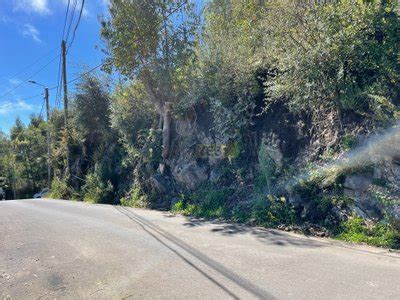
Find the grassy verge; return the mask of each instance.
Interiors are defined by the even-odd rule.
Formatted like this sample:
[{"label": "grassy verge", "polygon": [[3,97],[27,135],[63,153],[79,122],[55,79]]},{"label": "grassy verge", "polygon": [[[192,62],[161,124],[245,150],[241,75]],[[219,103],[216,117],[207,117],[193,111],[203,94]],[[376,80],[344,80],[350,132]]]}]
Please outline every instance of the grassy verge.
[{"label": "grassy verge", "polygon": [[357,243],[362,243],[375,246],[382,247],[397,249],[400,249],[400,232],[392,227],[390,224],[386,224],[381,222],[376,223],[367,225],[361,217],[355,217],[350,219],[342,224],[341,232],[337,236],[338,239],[350,242]]},{"label": "grassy verge", "polygon": [[[191,199],[185,199],[184,197],[173,205],[171,211],[185,215],[208,219],[219,219],[252,225],[273,228],[277,228],[280,226],[296,228],[302,228],[304,221],[289,203],[283,198],[278,198],[270,196],[260,196],[247,202],[239,202],[233,206],[228,200],[229,191],[221,189],[202,192]],[[366,244],[374,246],[397,249],[400,249],[400,232],[388,223],[381,222],[375,223],[371,223],[365,222],[361,217],[353,217],[344,222],[335,225],[335,227],[326,226],[333,238],[349,242]]]}]

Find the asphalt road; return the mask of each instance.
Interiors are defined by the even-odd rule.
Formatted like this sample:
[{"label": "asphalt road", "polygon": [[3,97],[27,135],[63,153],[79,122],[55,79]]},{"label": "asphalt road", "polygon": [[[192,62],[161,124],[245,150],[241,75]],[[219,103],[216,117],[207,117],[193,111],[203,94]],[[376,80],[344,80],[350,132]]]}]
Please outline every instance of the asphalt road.
[{"label": "asphalt road", "polygon": [[56,200],[21,200],[0,202],[0,298],[25,299],[80,299],[84,298],[129,299],[301,299],[400,299],[400,255],[383,249],[359,246],[352,246],[327,239],[318,239],[272,230],[267,230],[223,223],[213,223],[176,216],[161,212]]}]

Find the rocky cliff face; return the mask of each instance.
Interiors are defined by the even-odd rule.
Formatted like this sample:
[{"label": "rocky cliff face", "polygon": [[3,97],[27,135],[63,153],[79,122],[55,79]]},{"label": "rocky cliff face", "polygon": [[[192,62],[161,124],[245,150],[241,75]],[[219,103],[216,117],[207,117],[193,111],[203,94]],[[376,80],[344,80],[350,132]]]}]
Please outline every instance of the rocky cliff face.
[{"label": "rocky cliff face", "polygon": [[[329,111],[323,116],[310,116],[305,113],[294,115],[282,108],[277,107],[272,114],[260,116],[255,120],[253,127],[248,129],[241,140],[222,141],[213,130],[212,116],[205,108],[199,109],[185,119],[174,117],[172,124],[172,136],[170,154],[167,160],[168,171],[163,175],[152,176],[150,182],[153,188],[164,195],[166,203],[176,202],[176,195],[183,193],[194,193],[202,186],[226,187],[236,190],[247,190],[245,198],[227,200],[232,202],[248,201],[255,193],[270,194],[276,197],[284,197],[305,221],[330,222],[332,218],[342,221],[352,214],[371,220],[381,220],[386,217],[391,219],[395,224],[400,225],[400,161],[396,155],[400,151],[398,133],[389,145],[387,139],[377,147],[369,149],[381,153],[383,157],[373,157],[363,148],[350,150],[368,137],[367,124],[362,125],[349,122],[344,124],[341,132],[327,126],[336,122]],[[320,202],[327,198],[348,200],[328,204],[322,210]],[[387,155],[386,147],[398,147]],[[351,131],[352,142],[346,141]],[[259,151],[263,143],[263,154]],[[342,143],[351,144],[345,148]],[[345,156],[350,152],[350,159]],[[353,151],[360,152],[354,156]]]}]

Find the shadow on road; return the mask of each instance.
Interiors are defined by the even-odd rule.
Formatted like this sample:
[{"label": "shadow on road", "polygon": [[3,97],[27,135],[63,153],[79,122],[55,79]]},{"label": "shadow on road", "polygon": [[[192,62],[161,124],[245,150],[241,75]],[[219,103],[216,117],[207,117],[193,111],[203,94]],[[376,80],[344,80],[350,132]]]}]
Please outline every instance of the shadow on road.
[{"label": "shadow on road", "polygon": [[[388,249],[381,249],[383,250],[378,252],[357,248],[357,245],[348,244],[344,242],[335,241],[328,239],[315,240],[311,239],[305,235],[297,237],[286,232],[273,229],[262,228],[239,224],[231,224],[217,220],[209,220],[188,216],[190,217],[185,217],[187,221],[183,225],[189,228],[193,228],[211,224],[215,226],[209,232],[217,233],[226,236],[233,236],[243,234],[249,234],[254,236],[262,242],[269,245],[286,246],[293,246],[309,248],[337,247],[363,253],[399,259],[400,259],[400,252],[396,251],[388,251]],[[165,217],[174,217],[174,215],[169,213],[170,214],[165,214]]]},{"label": "shadow on road", "polygon": [[125,215],[140,226],[149,234],[159,242],[172,251],[184,261],[199,272],[205,277],[227,293],[229,295],[235,299],[239,299],[240,298],[226,287],[213,278],[189,260],[182,255],[176,250],[160,239],[159,237],[149,230],[150,229],[180,248],[199,260],[209,267],[256,297],[260,299],[274,299],[274,297],[264,290],[233,272],[218,262],[205,255],[184,242],[133,212],[123,207],[114,207],[120,212]]},{"label": "shadow on road", "polygon": [[210,230],[211,232],[218,233],[225,236],[232,236],[242,234],[251,234],[264,243],[271,245],[286,246],[292,246],[314,248],[320,247],[324,247],[324,244],[313,240],[306,237],[296,237],[284,232],[280,232],[277,230],[269,229],[265,229],[257,227],[253,227],[245,225],[237,224],[228,224],[223,222],[217,221],[210,221],[193,217],[187,217],[187,222],[182,225],[191,228],[205,225],[210,224],[217,226]]}]

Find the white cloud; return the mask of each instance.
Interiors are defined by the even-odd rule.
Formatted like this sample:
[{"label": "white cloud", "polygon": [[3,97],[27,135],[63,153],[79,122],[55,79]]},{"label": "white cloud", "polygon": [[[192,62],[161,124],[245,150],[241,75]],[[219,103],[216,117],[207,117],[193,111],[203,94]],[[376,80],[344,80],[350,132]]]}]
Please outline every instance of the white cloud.
[{"label": "white cloud", "polygon": [[88,10],[84,7],[82,12],[82,16],[86,18],[86,17],[90,17],[90,14]]},{"label": "white cloud", "polygon": [[29,37],[33,39],[36,42],[40,43],[41,41],[40,36],[40,32],[36,29],[38,28],[34,27],[32,24],[26,23],[23,28],[22,33],[25,37]]},{"label": "white cloud", "polygon": [[15,86],[21,83],[22,81],[19,79],[17,78],[13,78],[8,80],[11,85]]},{"label": "white cloud", "polygon": [[23,111],[33,111],[37,109],[38,107],[34,105],[28,103],[22,100],[18,100],[15,102],[7,102],[0,104],[0,115],[8,115],[11,113],[13,113]]},{"label": "white cloud", "polygon": [[37,13],[42,15],[46,15],[51,14],[51,11],[48,6],[48,0],[14,0],[14,10],[19,11],[23,11],[29,13]]}]

